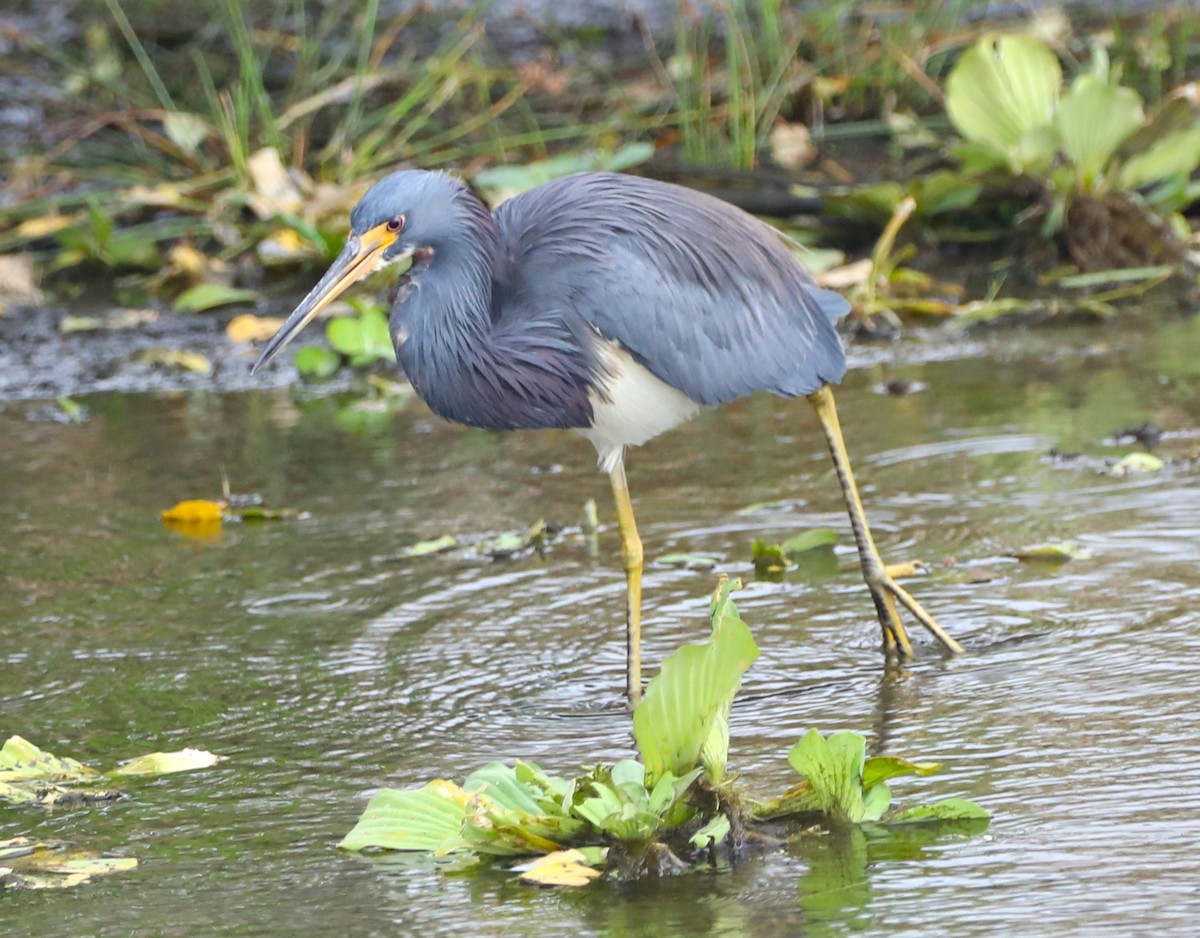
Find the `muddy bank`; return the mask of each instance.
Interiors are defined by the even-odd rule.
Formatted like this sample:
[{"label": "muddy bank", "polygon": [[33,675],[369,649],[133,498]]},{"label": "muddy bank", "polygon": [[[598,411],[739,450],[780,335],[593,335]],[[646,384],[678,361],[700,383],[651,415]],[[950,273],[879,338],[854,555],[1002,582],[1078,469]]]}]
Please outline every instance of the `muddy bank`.
[{"label": "muddy bank", "polygon": [[[246,309],[233,308],[220,312],[186,316],[162,311],[152,320],[127,329],[99,329],[64,333],[59,326],[68,314],[60,308],[49,307],[12,309],[0,318],[0,400],[46,399],[108,391],[134,392],[192,390],[233,391],[290,384],[299,381],[289,354],[251,378],[250,368],[258,349],[254,345],[232,342],[224,333],[227,322]],[[148,350],[165,349],[201,354],[213,366],[205,373],[143,360]],[[352,382],[352,374],[347,370],[320,385],[325,389],[336,389]],[[128,311],[117,309],[85,312],[90,317],[111,318]],[[288,308],[285,300],[265,313],[284,315]]]}]

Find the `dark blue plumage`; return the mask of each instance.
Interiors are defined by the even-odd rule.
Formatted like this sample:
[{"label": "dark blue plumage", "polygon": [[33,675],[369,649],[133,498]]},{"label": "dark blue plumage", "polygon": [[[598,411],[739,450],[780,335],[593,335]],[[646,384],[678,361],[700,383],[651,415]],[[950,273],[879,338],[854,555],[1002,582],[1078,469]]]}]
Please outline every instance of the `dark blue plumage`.
[{"label": "dark blue plumage", "polygon": [[814,286],[775,230],[729,204],[681,187],[618,174],[576,174],[538,187],[503,204],[493,216],[463,184],[445,174],[410,171],[387,176],[367,193],[352,217],[354,231],[364,231],[393,215],[406,216],[400,245],[419,248],[413,266],[399,285],[391,320],[399,362],[422,397],[440,415],[469,425],[502,429],[589,426],[593,417],[589,394],[602,379],[606,364],[596,352],[597,338],[617,343],[655,376],[700,405],[716,405],[762,388],[791,397],[841,379],[846,364],[834,323],[848,308],[842,297]]},{"label": "dark blue plumage", "polygon": [[702,405],[717,405],[762,388],[788,397],[810,393],[822,384],[839,382],[845,370],[844,352],[834,325],[850,308],[840,295],[817,288],[796,261],[780,234],[758,219],[718,199],[679,186],[618,174],[591,173],[569,176],[538,187],[503,204],[496,213],[507,263],[498,269],[512,293],[500,295],[501,306],[521,310],[568,298],[574,309],[603,336],[618,342],[654,375]]}]

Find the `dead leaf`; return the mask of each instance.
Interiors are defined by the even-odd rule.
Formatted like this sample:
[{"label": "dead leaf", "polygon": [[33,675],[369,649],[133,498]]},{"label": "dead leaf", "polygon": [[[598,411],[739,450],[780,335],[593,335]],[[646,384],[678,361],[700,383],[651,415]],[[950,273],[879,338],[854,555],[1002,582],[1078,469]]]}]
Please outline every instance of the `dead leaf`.
[{"label": "dead leaf", "polygon": [[1056,543],[1039,545],[1023,548],[1014,552],[1010,555],[1023,562],[1046,563],[1064,563],[1073,559],[1086,559],[1092,556],[1092,552],[1071,542]]},{"label": "dead leaf", "polygon": [[74,218],[70,216],[58,214],[25,220],[17,227],[16,233],[19,238],[32,240],[50,236],[63,230],[73,224]]},{"label": "dead leaf", "polygon": [[186,208],[188,200],[178,186],[170,183],[160,183],[152,187],[141,185],[135,185],[123,191],[122,195],[124,199],[130,202],[135,202],[147,207],[173,209]]},{"label": "dead leaf", "polygon": [[287,228],[277,230],[259,242],[255,249],[259,260],[265,266],[284,266],[309,260],[315,256],[316,251],[312,244],[293,229]]},{"label": "dead leaf", "polygon": [[819,286],[829,289],[846,289],[866,283],[871,274],[873,264],[871,258],[866,258],[816,274],[814,278]]},{"label": "dead leaf", "polygon": [[134,356],[132,360],[148,364],[182,369],[204,375],[211,374],[213,366],[210,360],[200,353],[159,347],[151,347],[139,350]]},{"label": "dead leaf", "polygon": [[209,522],[220,522],[225,508],[225,502],[198,500],[183,500],[168,509],[161,512],[162,521],[184,524],[191,524]]},{"label": "dead leaf", "polygon": [[64,316],[59,323],[59,331],[63,334],[84,331],[131,329],[156,322],[160,314],[154,309],[123,309],[101,316]]},{"label": "dead leaf", "polygon": [[805,125],[798,123],[779,122],[771,130],[769,136],[770,153],[774,162],[783,169],[795,170],[803,168],[811,159],[814,153],[809,129]]},{"label": "dead leaf", "polygon": [[163,127],[168,138],[188,156],[194,156],[205,139],[212,131],[207,122],[196,114],[179,111],[172,111],[163,118]]},{"label": "dead leaf", "polygon": [[87,883],[92,876],[104,875],[136,869],[140,863],[136,858],[103,856],[97,852],[75,848],[67,851],[61,842],[36,840],[20,837],[0,842],[0,856],[4,861],[4,866],[0,868],[0,890],[66,888]]},{"label": "dead leaf", "polygon": [[172,246],[167,254],[168,265],[173,268],[172,273],[198,279],[203,276],[210,265],[210,258],[187,242],[181,242]]},{"label": "dead leaf", "polygon": [[270,146],[257,151],[247,159],[247,166],[256,191],[248,197],[247,202],[252,211],[262,219],[268,219],[281,214],[293,214],[301,212],[304,202],[303,194],[281,159],[279,152]]},{"label": "dead leaf", "polygon": [[42,303],[43,296],[35,281],[33,259],[26,255],[0,255],[0,302],[14,301],[18,303],[33,304]]},{"label": "dead leaf", "polygon": [[540,885],[580,887],[603,875],[603,871],[588,865],[586,855],[577,848],[549,853],[515,869],[521,870],[519,878],[523,881]]},{"label": "dead leaf", "polygon": [[241,314],[230,321],[226,327],[227,337],[234,342],[243,343],[265,341],[269,340],[278,330],[282,326],[284,319],[280,317],[262,317],[251,314]]},{"label": "dead leaf", "polygon": [[183,750],[168,753],[158,752],[138,757],[111,771],[110,776],[155,776],[210,767],[221,761],[221,757],[204,750],[188,748]]}]

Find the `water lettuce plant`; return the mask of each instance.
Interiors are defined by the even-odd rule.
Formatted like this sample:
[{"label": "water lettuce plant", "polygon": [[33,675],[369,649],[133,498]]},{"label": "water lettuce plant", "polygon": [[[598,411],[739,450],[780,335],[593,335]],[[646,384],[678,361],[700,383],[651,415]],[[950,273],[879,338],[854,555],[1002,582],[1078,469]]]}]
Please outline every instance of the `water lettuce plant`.
[{"label": "water lettuce plant", "polygon": [[[986,35],[962,55],[946,82],[946,111],[963,141],[953,152],[967,176],[1017,179],[1034,183],[1044,202],[1042,233],[1047,236],[1063,232],[1075,262],[1092,269],[1140,260],[1144,264],[1164,253],[1179,255],[1181,241],[1162,221],[1191,203],[1199,191],[1189,176],[1200,164],[1200,111],[1196,85],[1181,86],[1147,116],[1141,96],[1133,88],[1123,87],[1102,48],[1097,47],[1090,67],[1065,85],[1058,57],[1044,42],[1030,35]],[[1146,240],[1139,253],[1132,242]]]},{"label": "water lettuce plant", "polygon": [[428,852],[436,856],[509,857],[544,855],[547,859],[516,868],[526,880],[580,886],[595,879],[597,869],[616,876],[662,875],[687,869],[690,862],[713,857],[718,846],[735,857],[751,835],[756,840],[771,839],[754,825],[798,818],[834,826],[925,821],[987,821],[986,810],[956,798],[884,817],[892,802],[887,780],[901,775],[927,775],[939,767],[889,756],[866,759],[864,737],[847,731],[827,737],[811,729],[788,754],[803,781],[778,797],[756,802],[727,773],[730,710],[743,676],[759,653],[730,596],[735,584],[721,581],[711,603],[712,633],[706,642],[684,646],[667,658],[633,715],[633,732],[640,759],[594,767],[570,780],[552,775],[531,762],[490,763],[458,784],[443,779],[409,790],[383,789],[372,797],[359,821],[338,845],[353,852],[374,848]]}]

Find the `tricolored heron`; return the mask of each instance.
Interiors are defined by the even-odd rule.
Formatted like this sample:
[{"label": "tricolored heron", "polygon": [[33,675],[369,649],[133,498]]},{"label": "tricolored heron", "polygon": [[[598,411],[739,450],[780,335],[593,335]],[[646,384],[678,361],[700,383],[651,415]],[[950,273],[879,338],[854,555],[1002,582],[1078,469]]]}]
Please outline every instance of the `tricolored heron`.
[{"label": "tricolored heron", "polygon": [[625,476],[624,453],[686,420],[703,407],[721,404],[762,389],[787,397],[807,396],[823,428],[846,501],[864,575],[881,624],[885,651],[904,658],[912,650],[897,607],[904,607],[952,653],[963,649],[888,572],[872,539],[844,445],[831,386],[843,377],[846,358],[834,324],[849,310],[845,299],[812,283],[776,230],[726,202],[689,189],[633,176],[585,172],[549,182],[507,201],[493,213],[461,182],[443,172],[401,171],[375,184],[353,209],[347,246],[260,354],[255,369],[267,362],[325,306],[355,282],[382,268],[412,259],[398,283],[389,323],[399,363],[417,392],[436,414],[455,422],[488,429],[572,428],[592,441],[614,492],[627,585],[627,692],[632,704],[641,697],[640,618],[643,553]]}]

